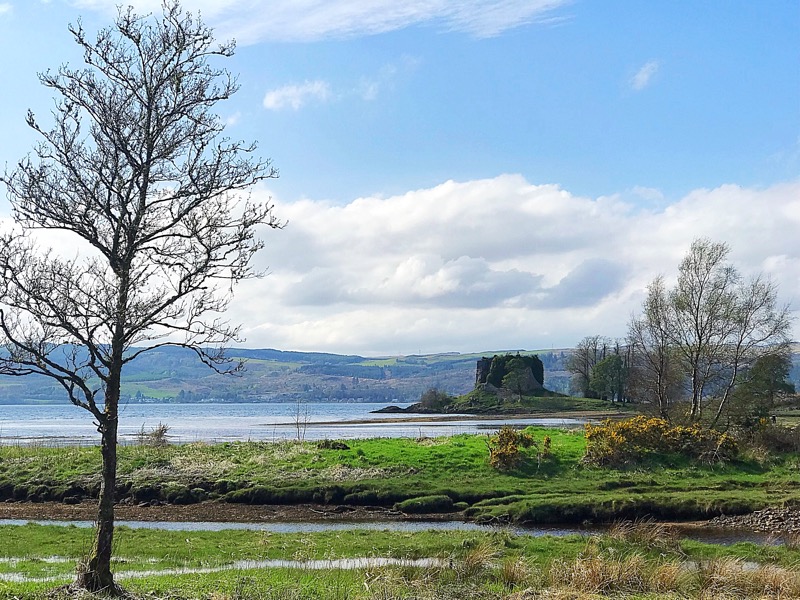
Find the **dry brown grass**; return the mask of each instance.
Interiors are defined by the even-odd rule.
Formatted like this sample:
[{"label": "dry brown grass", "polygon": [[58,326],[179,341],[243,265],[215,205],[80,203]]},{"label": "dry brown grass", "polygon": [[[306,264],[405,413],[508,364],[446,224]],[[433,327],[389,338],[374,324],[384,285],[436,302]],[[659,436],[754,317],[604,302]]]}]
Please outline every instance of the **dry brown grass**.
[{"label": "dry brown grass", "polygon": [[644,546],[653,549],[661,549],[676,550],[679,546],[679,538],[674,528],[669,524],[655,521],[651,519],[632,521],[619,521],[613,524],[608,532],[608,536],[617,540]]},{"label": "dry brown grass", "polygon": [[786,548],[792,550],[796,550],[800,549],[800,533],[796,532],[788,533],[780,536]]},{"label": "dry brown grass", "polygon": [[513,589],[529,582],[532,576],[533,570],[527,561],[521,557],[515,558],[508,558],[503,561],[497,572],[498,579],[506,588]]},{"label": "dry brown grass", "polygon": [[499,554],[497,550],[492,544],[487,541],[482,541],[473,547],[468,549],[460,561],[456,564],[456,568],[459,574],[463,577],[470,578],[478,576],[482,574],[490,568]]},{"label": "dry brown grass", "polygon": [[754,565],[735,558],[721,558],[702,562],[697,569],[701,598],[723,597],[754,599],[758,598],[795,599],[800,597],[800,572],[775,565]]},{"label": "dry brown grass", "polygon": [[656,566],[649,577],[650,589],[657,593],[672,593],[689,588],[691,574],[682,563],[673,561],[667,561]]},{"label": "dry brown grass", "polygon": [[647,562],[645,558],[637,554],[632,554],[618,559],[596,555],[579,558],[571,562],[557,560],[552,563],[549,575],[551,586],[571,589],[578,592],[599,594],[620,593],[643,593],[651,590],[651,585],[647,572]]}]

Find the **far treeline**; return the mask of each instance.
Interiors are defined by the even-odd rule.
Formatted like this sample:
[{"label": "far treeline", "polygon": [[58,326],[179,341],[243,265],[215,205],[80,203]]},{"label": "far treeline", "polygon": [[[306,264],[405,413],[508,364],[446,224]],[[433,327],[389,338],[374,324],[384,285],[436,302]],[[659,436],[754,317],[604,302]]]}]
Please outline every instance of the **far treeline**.
[{"label": "far treeline", "polygon": [[641,313],[631,318],[626,339],[615,340],[599,335],[584,337],[567,359],[566,369],[572,373],[571,390],[585,397],[646,404],[662,417],[669,418],[679,415],[692,421],[747,426],[767,417],[780,401],[795,393],[794,384],[789,380],[792,369],[790,337],[791,319],[788,307],[778,303],[778,287],[761,273],[746,279],[729,261],[730,247],[726,244],[698,238],[679,265],[676,283],[670,288],[662,275],[649,284]]}]

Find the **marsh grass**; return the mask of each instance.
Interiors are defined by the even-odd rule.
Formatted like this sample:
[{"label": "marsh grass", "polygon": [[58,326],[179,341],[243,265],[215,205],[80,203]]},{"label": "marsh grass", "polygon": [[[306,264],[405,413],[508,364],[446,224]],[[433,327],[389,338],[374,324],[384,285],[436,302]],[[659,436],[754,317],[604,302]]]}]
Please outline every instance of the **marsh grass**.
[{"label": "marsh grass", "polygon": [[493,566],[495,560],[500,556],[500,552],[497,546],[490,540],[482,539],[475,545],[468,548],[461,558],[456,563],[456,569],[461,576],[467,578],[473,578],[486,572]]},{"label": "marsh grass", "polygon": [[[331,570],[282,569],[234,570],[210,574],[158,575],[125,581],[125,586],[135,600],[409,600],[414,599],[447,600],[533,600],[556,599],[586,600],[604,598],[650,600],[672,598],[707,600],[773,598],[798,598],[798,571],[774,565],[751,565],[738,559],[717,559],[696,564],[649,559],[644,554],[634,553],[623,556],[606,553],[554,559],[540,569],[532,566],[527,558],[518,556],[490,557],[500,550],[495,544],[493,553],[480,548],[483,558],[476,560],[477,552],[454,559],[453,567],[418,568],[398,567],[374,568],[349,571]],[[64,590],[54,594],[50,589],[53,584],[10,584],[0,582],[0,598],[23,598],[33,600],[95,600],[96,596],[67,594]],[[463,560],[473,561],[479,568],[461,566]]]},{"label": "marsh grass", "polygon": [[633,554],[618,558],[595,555],[578,558],[574,561],[555,560],[549,568],[549,578],[552,586],[566,588],[585,593],[603,594],[618,593],[640,593],[650,591],[650,581],[645,569],[648,567],[646,560],[640,554]]},{"label": "marsh grass", "polygon": [[758,564],[748,563],[738,558],[724,557],[698,563],[696,570],[700,591],[714,595],[728,595],[733,598],[800,598],[800,573],[795,569],[789,569],[773,564]]},{"label": "marsh grass", "polygon": [[[455,503],[467,503],[466,517],[534,522],[597,521],[638,518],[648,515],[661,519],[684,519],[746,512],[796,498],[796,457],[777,455],[767,465],[754,460],[710,467],[683,462],[659,464],[638,470],[590,468],[580,462],[586,448],[582,431],[533,428],[528,430],[537,440],[548,434],[551,439],[551,458],[537,466],[536,461],[523,461],[516,468],[500,473],[490,467],[487,447],[482,436],[461,435],[430,439],[378,439],[349,441],[343,449],[296,441],[119,447],[119,495],[138,501],[156,499],[164,501],[197,502],[209,497],[230,502],[288,504],[309,502],[392,506],[396,502],[427,496],[447,496]],[[61,500],[65,497],[94,498],[99,488],[100,457],[96,447],[1,446],[0,451],[0,499]]]},{"label": "marsh grass", "polygon": [[[541,574],[532,567],[528,559],[521,557],[505,557],[497,571],[497,579],[506,588],[511,590],[532,582],[535,575]],[[541,577],[539,577],[538,583],[540,583]]]},{"label": "marsh grass", "polygon": [[647,518],[630,521],[618,521],[612,524],[607,533],[609,538],[643,546],[648,549],[675,550],[680,549],[679,540],[674,527],[668,523],[658,522],[652,519]]}]

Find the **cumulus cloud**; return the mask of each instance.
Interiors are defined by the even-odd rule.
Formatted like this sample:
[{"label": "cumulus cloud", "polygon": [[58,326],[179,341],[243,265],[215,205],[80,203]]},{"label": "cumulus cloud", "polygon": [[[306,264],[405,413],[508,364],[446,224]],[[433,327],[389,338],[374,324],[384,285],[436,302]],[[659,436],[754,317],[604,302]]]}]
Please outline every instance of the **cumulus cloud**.
[{"label": "cumulus cloud", "polygon": [[535,185],[514,174],[490,179],[443,184],[386,198],[357,198],[343,205],[311,200],[276,202],[276,213],[290,221],[286,230],[264,233],[268,248],[259,255],[260,267],[270,266],[270,276],[247,284],[238,291],[230,316],[244,325],[249,346],[386,354],[452,350],[479,351],[486,349],[568,347],[587,334],[623,336],[631,314],[640,309],[647,284],[660,273],[674,279],[678,264],[694,238],[702,236],[730,243],[733,261],[745,275],[763,271],[779,284],[785,302],[800,296],[800,243],[794,233],[800,225],[800,183],[790,183],[754,190],[733,185],[693,192],[663,208],[641,208],[640,203],[613,197],[591,198],[574,195],[555,185]]},{"label": "cumulus cloud", "polygon": [[[307,199],[295,201],[275,200],[276,215],[290,222],[283,231],[263,230],[266,249],[256,255],[256,267],[269,275],[240,284],[226,318],[242,325],[248,346],[382,355],[450,351],[474,352],[515,348],[541,349],[570,347],[586,335],[624,336],[631,314],[640,311],[647,284],[660,274],[674,284],[678,264],[695,238],[705,237],[731,245],[731,260],[745,276],[763,272],[778,284],[783,303],[800,297],[800,180],[760,189],[729,185],[696,190],[665,206],[642,208],[641,203],[614,197],[593,198],[576,195],[555,185],[535,185],[518,175],[504,175],[489,179],[447,183],[394,196],[357,198],[343,204]],[[77,253],[74,237],[66,232],[36,232],[41,242],[70,257]],[[271,194],[267,187],[257,187],[252,196],[266,200]]]},{"label": "cumulus cloud", "polygon": [[[416,25],[432,25],[441,29],[465,32],[478,37],[492,37],[509,29],[534,22],[554,19],[554,12],[569,0],[413,0],[402,2],[391,0],[310,0],[303,2],[278,2],[274,0],[185,0],[183,4],[187,10],[199,10],[207,21],[216,28],[221,37],[234,37],[241,43],[247,44],[262,41],[310,41],[324,39],[337,39],[382,33]],[[75,0],[74,4],[80,7],[114,13],[119,2],[115,0]],[[141,11],[159,11],[161,0],[130,0],[125,4],[131,4]]]},{"label": "cumulus cloud", "polygon": [[644,64],[635,74],[630,81],[631,88],[636,91],[640,91],[647,87],[652,81],[661,66],[658,61],[651,60]]},{"label": "cumulus cloud", "polygon": [[330,87],[327,82],[320,80],[308,81],[301,84],[297,84],[287,85],[267,92],[264,98],[263,103],[264,107],[270,110],[281,110],[287,108],[298,110],[310,100],[314,100],[324,102],[330,98]]}]

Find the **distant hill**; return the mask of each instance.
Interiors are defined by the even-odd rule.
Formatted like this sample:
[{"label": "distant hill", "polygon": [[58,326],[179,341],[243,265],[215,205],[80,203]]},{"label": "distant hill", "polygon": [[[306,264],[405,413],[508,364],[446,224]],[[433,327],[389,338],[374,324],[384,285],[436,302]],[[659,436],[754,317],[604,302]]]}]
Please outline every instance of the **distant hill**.
[{"label": "distant hill", "polygon": [[[417,402],[424,391],[433,387],[452,395],[465,394],[474,388],[477,359],[510,352],[503,350],[467,354],[451,353],[374,358],[326,353],[284,351],[272,349],[230,349],[231,358],[244,358],[248,362],[245,372],[236,376],[219,375],[202,363],[193,352],[182,348],[164,347],[143,354],[127,366],[123,377],[122,390],[128,402],[265,402],[328,401]],[[63,389],[46,378],[31,376],[22,377],[0,376],[0,404],[35,403],[57,403],[67,401]],[[546,389],[568,394],[570,375],[563,367],[571,349],[518,351],[522,354],[537,354],[544,364]],[[790,378],[800,390],[800,345],[793,348],[793,367]]]},{"label": "distant hill", "polygon": [[[142,354],[125,369],[121,391],[128,402],[256,402],[333,401],[414,402],[432,386],[453,395],[463,394],[473,389],[477,359],[508,351],[493,351],[470,354],[449,353],[376,358],[325,353],[284,351],[272,349],[230,349],[229,356],[247,360],[246,371],[236,377],[217,374],[201,362],[193,352],[182,348],[164,347]],[[58,385],[43,377],[31,376],[22,377],[0,376],[0,404],[66,402],[65,393]],[[537,353],[544,364],[546,386],[551,389],[567,391],[569,377],[562,367],[569,349],[541,351],[521,351],[522,355]]]}]

